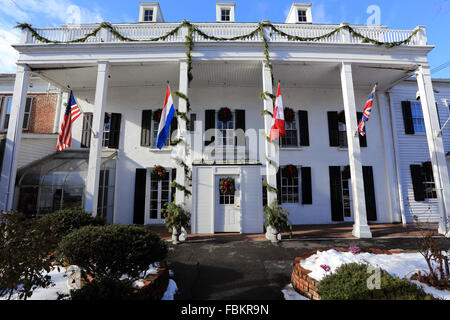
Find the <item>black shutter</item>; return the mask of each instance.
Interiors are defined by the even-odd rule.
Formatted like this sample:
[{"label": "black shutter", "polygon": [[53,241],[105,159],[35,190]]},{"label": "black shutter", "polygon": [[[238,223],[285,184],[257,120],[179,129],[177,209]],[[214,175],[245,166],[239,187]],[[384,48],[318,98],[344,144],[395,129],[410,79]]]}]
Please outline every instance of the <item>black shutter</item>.
[{"label": "black shutter", "polygon": [[309,133],[308,115],[308,111],[298,111],[299,118],[300,132],[300,146],[310,146]]},{"label": "black shutter", "polygon": [[[176,188],[175,187],[171,187],[171,202],[175,201]],[[172,174],[170,183],[174,180],[176,180],[176,168],[173,168],[172,171],[171,176]]]},{"label": "black shutter", "polygon": [[[207,134],[207,131],[210,129],[215,129],[216,125],[215,124],[215,119],[216,115],[215,114],[215,110],[205,110],[205,134]],[[210,137],[206,136],[206,137],[211,138],[207,140],[205,137],[205,146],[206,146],[210,145],[214,140],[215,142],[215,136]]]},{"label": "black shutter", "polygon": [[341,167],[329,167],[330,183],[331,210],[332,212],[332,221],[336,222],[340,222],[344,221],[343,203],[342,194],[341,171]]},{"label": "black shutter", "polygon": [[92,125],[93,115],[92,113],[84,113],[83,116],[82,134],[81,143],[81,148],[90,148],[91,136],[91,129]]},{"label": "black shutter", "polygon": [[309,167],[302,167],[301,169],[302,189],[302,204],[306,205],[311,204],[312,204],[312,189],[311,172],[311,168]]},{"label": "black shutter", "polygon": [[110,136],[109,143],[108,147],[114,149],[118,149],[119,147],[120,134],[121,122],[121,114],[116,113],[112,113],[111,116]]},{"label": "black shutter", "polygon": [[[277,172],[276,178],[277,182],[277,187],[276,185],[277,193],[277,200],[278,204],[282,204],[282,196],[281,189],[282,191],[281,181],[282,177],[281,179],[282,168],[280,167]],[[269,205],[271,205],[270,203]]]},{"label": "black shutter", "polygon": [[189,129],[191,132],[195,132],[195,126],[196,118],[196,114],[194,113],[192,113],[190,114]]},{"label": "black shutter", "polygon": [[364,166],[363,169],[364,190],[365,194],[365,198],[367,217],[367,221],[376,221],[377,219],[376,201],[374,185],[373,168],[370,166]]},{"label": "black shutter", "polygon": [[[360,147],[367,147],[367,135],[363,136],[360,134],[358,129],[358,134],[360,143]],[[359,124],[363,116],[363,113],[361,112],[357,112],[357,124],[359,127]]]},{"label": "black shutter", "polygon": [[240,129],[244,132],[244,136],[242,137],[235,137],[235,145],[240,147],[245,146],[245,127],[246,129],[245,122],[245,110],[235,110],[235,130],[239,130]]},{"label": "black shutter", "polygon": [[440,129],[442,129],[441,121],[440,118],[439,109],[438,102],[435,102],[436,106],[436,110],[438,118],[438,121]]},{"label": "black shutter", "polygon": [[151,146],[151,132],[152,114],[152,110],[144,110],[142,111],[141,132],[141,146]]},{"label": "black shutter", "polygon": [[425,199],[425,190],[423,178],[423,170],[422,166],[418,165],[411,165],[410,168],[412,180],[415,201],[424,201]]},{"label": "black shutter", "polygon": [[415,132],[413,123],[412,118],[411,106],[411,102],[407,101],[402,101],[401,104],[402,104],[403,120],[404,120],[405,134],[414,134]]},{"label": "black shutter", "polygon": [[178,122],[177,117],[178,116],[174,115],[172,120],[171,122],[170,129],[170,133],[169,137],[170,145],[174,145],[176,144],[172,142],[172,140],[176,140],[176,138],[173,139],[172,135],[174,132],[174,131],[178,130]]},{"label": "black shutter", "polygon": [[145,203],[146,185],[146,181],[147,169],[136,169],[135,189],[134,202],[134,211],[133,224],[144,224],[145,212]]},{"label": "black shutter", "polygon": [[330,146],[333,147],[338,147],[340,146],[339,141],[339,135],[338,116],[338,112],[328,112],[328,124],[329,136]]}]

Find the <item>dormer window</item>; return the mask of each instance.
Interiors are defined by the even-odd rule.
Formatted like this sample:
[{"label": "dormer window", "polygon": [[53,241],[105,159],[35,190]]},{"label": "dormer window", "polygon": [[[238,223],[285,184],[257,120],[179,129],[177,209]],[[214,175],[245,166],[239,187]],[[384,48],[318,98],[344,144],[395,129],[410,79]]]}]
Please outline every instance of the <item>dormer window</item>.
[{"label": "dormer window", "polygon": [[235,2],[217,2],[216,5],[216,21],[219,22],[235,22]]},{"label": "dormer window", "polygon": [[307,22],[307,19],[306,10],[298,10],[298,22]]},{"label": "dormer window", "polygon": [[153,9],[147,9],[145,10],[144,11],[144,19],[142,19],[146,22],[152,22],[153,20],[154,13]]},{"label": "dormer window", "polygon": [[231,10],[229,9],[221,9],[221,21],[225,22],[229,22],[231,17]]}]

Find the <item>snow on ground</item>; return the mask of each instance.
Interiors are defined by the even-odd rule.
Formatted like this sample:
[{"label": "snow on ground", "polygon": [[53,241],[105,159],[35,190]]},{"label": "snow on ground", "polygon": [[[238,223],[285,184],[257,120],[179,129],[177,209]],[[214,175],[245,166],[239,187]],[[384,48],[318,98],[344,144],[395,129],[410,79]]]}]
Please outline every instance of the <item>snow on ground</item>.
[{"label": "snow on ground", "polygon": [[292,285],[293,284],[290,284],[286,286],[282,291],[285,300],[311,300],[296,292],[295,290]]},{"label": "snow on ground", "polygon": [[[326,275],[336,271],[342,264],[359,263],[368,263],[374,266],[379,267],[394,276],[401,278],[409,278],[415,273],[419,271],[426,271],[428,268],[425,260],[420,253],[403,253],[390,255],[366,253],[354,254],[350,252],[340,252],[333,249],[326,251],[317,253],[306,259],[301,262],[301,266],[306,269],[312,271],[309,276],[318,281],[322,280]],[[450,300],[450,291],[439,290],[413,280],[413,282],[421,285],[425,292],[433,295],[438,298]],[[321,266],[329,266],[331,271],[327,272]]]},{"label": "snow on ground", "polygon": [[[51,276],[52,281],[54,285],[47,288],[39,288],[35,290],[32,295],[28,300],[57,300],[58,293],[63,294],[70,294],[70,288],[68,282],[68,277],[72,274],[65,268],[61,266],[59,272],[56,268],[48,274]],[[173,300],[175,294],[178,289],[176,284],[174,280],[170,279],[168,287],[162,299],[163,300]],[[158,264],[150,265],[146,273],[148,275],[157,273]],[[133,283],[133,287],[139,287],[145,284],[140,280],[138,280]],[[16,294],[11,300],[18,300],[18,296]],[[6,300],[7,297],[0,297],[0,300]]]}]

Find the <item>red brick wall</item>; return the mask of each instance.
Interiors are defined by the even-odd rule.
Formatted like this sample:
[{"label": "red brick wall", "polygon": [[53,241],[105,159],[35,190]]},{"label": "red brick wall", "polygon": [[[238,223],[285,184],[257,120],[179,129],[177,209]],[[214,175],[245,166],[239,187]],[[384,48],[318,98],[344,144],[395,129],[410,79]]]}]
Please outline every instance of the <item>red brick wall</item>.
[{"label": "red brick wall", "polygon": [[29,129],[25,132],[36,133],[53,133],[54,122],[56,111],[56,107],[58,98],[58,94],[36,94],[34,95],[28,95],[29,97],[33,97],[33,104],[30,117]]},{"label": "red brick wall", "polygon": [[316,251],[306,253],[295,259],[293,266],[291,277],[291,282],[293,287],[299,292],[306,297],[313,300],[320,300],[320,297],[318,293],[318,286],[319,282],[310,277],[308,274],[312,272],[301,267],[301,261],[305,260],[316,253]]}]

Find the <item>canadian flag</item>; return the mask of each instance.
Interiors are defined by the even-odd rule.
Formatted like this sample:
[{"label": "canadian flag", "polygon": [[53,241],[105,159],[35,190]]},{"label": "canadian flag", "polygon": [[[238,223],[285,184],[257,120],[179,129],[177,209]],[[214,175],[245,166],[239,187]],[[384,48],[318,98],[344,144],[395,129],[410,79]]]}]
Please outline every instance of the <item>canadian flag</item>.
[{"label": "canadian flag", "polygon": [[275,104],[275,108],[273,114],[272,124],[270,134],[270,140],[271,142],[275,139],[279,137],[283,137],[286,135],[285,128],[284,109],[282,99],[280,83],[278,86]]}]

